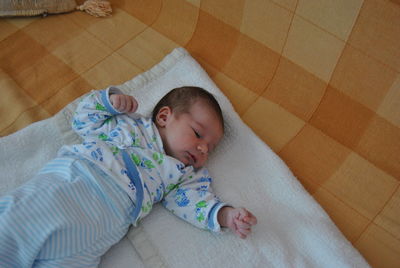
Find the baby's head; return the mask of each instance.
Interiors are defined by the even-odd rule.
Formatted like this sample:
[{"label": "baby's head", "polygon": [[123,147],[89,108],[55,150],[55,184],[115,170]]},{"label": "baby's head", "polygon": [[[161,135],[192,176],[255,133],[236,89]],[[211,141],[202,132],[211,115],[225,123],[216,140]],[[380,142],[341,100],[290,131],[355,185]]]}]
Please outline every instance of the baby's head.
[{"label": "baby's head", "polygon": [[199,168],[203,166],[208,158],[208,154],[215,148],[223,136],[224,130],[223,118],[220,106],[212,94],[201,88],[195,87],[182,87],[180,88],[175,88],[163,97],[154,108],[152,120],[156,125],[161,136],[166,153],[171,156],[179,160],[187,166],[191,165],[195,168]]}]

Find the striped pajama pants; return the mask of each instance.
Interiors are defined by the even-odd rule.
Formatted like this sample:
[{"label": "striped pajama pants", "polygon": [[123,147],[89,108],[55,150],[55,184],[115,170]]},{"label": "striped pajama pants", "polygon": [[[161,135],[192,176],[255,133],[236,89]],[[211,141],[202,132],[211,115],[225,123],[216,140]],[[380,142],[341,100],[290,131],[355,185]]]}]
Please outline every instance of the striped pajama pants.
[{"label": "striped pajama pants", "polygon": [[114,244],[118,242],[127,232],[130,225],[134,220],[131,215],[134,208],[133,202],[119,185],[98,167],[87,160],[66,157],[56,159],[48,163],[41,172],[21,187],[0,198],[0,268],[14,267],[97,267],[100,261],[100,257]]}]

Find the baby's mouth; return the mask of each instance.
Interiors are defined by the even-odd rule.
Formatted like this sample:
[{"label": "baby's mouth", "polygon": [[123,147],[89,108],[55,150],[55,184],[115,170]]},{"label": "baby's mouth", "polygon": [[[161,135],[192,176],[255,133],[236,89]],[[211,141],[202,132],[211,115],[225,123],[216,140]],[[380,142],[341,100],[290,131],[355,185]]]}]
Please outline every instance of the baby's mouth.
[{"label": "baby's mouth", "polygon": [[187,152],[187,153],[189,160],[189,165],[194,165],[196,162],[197,161],[195,156],[193,155],[189,152]]}]

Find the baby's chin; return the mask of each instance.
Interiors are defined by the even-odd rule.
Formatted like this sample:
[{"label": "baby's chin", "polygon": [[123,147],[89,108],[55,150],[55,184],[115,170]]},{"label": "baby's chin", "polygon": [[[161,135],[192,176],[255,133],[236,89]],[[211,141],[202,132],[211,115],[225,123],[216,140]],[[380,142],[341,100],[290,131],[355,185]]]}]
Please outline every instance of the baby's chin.
[{"label": "baby's chin", "polygon": [[200,169],[205,166],[204,165],[204,164],[195,163],[193,164],[190,163],[186,165],[185,163],[185,166],[191,166],[196,170]]},{"label": "baby's chin", "polygon": [[167,152],[167,155],[174,158],[182,163],[185,167],[192,166],[190,162],[186,157],[178,155],[172,154],[168,154]]},{"label": "baby's chin", "polygon": [[187,167],[191,166],[196,170],[201,168],[205,165],[200,163],[191,161],[190,160],[185,153],[183,154],[177,154],[171,153],[170,155],[167,151],[166,154],[178,160],[183,163],[185,167]]},{"label": "baby's chin", "polygon": [[176,158],[183,163],[185,167],[187,167],[192,166],[195,170],[199,169],[203,167],[203,165],[196,163],[194,163],[186,158],[181,158],[183,159]]}]

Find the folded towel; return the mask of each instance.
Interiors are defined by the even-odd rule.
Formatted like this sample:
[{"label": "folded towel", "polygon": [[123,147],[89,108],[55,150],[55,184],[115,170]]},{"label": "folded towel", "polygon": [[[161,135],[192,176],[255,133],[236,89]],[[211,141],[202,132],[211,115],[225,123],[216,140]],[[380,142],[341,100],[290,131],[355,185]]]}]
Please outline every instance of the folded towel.
[{"label": "folded towel", "polygon": [[[365,261],[340,232],[316,201],[308,194],[279,157],[252,132],[241,120],[228,100],[194,59],[182,48],[178,48],[168,55],[158,64],[148,71],[119,86],[124,92],[135,96],[139,102],[139,112],[149,115],[153,107],[160,97],[173,88],[185,85],[193,85],[203,87],[213,93],[221,105],[226,123],[226,135],[209,160],[208,167],[213,178],[213,190],[225,201],[233,205],[246,207],[258,217],[258,224],[247,239],[243,240],[229,232],[219,235],[198,229],[179,219],[157,204],[150,215],[141,221],[138,227],[130,230],[128,237],[146,266],[155,267],[369,267]],[[79,138],[70,130],[70,119],[76,105],[76,101],[67,106],[59,113],[50,119],[36,123],[10,136],[0,139],[0,171],[2,175],[0,181],[0,194],[24,182],[46,162],[54,156],[61,145],[79,142]]]}]

